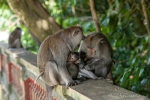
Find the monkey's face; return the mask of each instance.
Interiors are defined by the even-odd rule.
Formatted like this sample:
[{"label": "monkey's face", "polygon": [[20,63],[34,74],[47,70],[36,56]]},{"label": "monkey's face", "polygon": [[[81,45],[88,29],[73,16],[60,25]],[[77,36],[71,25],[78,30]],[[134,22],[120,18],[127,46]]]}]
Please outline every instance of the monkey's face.
[{"label": "monkey's face", "polygon": [[96,50],[93,48],[87,48],[87,58],[94,58],[96,54]]},{"label": "monkey's face", "polygon": [[68,60],[66,61],[75,62],[79,59],[79,54],[77,53],[70,53],[68,57]]},{"label": "monkey's face", "polygon": [[22,31],[21,28],[18,27],[14,30],[17,32],[21,34]]},{"label": "monkey's face", "polygon": [[105,35],[102,34],[98,32],[94,32],[96,33],[89,34],[85,39],[83,43],[85,43],[82,45],[84,45],[86,49],[85,52],[87,56],[87,58],[90,58],[88,59],[93,58],[99,58],[105,56],[111,56],[112,50],[110,44],[105,36]]}]

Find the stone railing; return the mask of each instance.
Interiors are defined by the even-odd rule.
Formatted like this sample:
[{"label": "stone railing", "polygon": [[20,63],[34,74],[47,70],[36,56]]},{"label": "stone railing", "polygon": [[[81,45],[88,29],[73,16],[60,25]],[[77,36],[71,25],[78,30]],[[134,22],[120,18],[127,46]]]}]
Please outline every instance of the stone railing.
[{"label": "stone railing", "polygon": [[[45,100],[46,95],[45,86],[44,82],[40,79],[38,80],[36,84],[33,83],[35,79],[39,74],[38,68],[36,66],[36,55],[30,53],[23,49],[8,49],[6,44],[2,42],[0,42],[0,92],[0,100]],[[73,86],[68,89],[64,87],[59,85],[54,88],[53,95],[53,100],[104,100],[111,100],[115,99],[126,100],[134,100],[132,99],[141,100],[145,100],[149,99],[147,98],[146,97],[127,90],[114,85],[108,83],[108,80],[88,80],[76,86]]]}]

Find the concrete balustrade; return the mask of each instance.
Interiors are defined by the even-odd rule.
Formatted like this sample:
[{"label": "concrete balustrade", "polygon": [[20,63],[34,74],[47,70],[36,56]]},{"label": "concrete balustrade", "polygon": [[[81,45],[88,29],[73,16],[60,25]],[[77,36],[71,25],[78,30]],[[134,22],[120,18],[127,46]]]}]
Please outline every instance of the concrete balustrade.
[{"label": "concrete balustrade", "polygon": [[[46,94],[45,88],[45,84],[41,79],[41,78],[38,80],[36,84],[34,84],[34,81],[39,74],[38,68],[36,65],[36,55],[33,54],[23,49],[8,49],[6,44],[2,42],[0,42],[0,92],[1,90],[0,100],[45,100]],[[108,80],[88,80],[83,82],[83,83],[76,86],[73,86],[67,89],[63,86],[57,85],[59,86],[56,86],[53,92],[53,100],[150,100],[144,96],[135,93],[119,87],[111,84]]]}]

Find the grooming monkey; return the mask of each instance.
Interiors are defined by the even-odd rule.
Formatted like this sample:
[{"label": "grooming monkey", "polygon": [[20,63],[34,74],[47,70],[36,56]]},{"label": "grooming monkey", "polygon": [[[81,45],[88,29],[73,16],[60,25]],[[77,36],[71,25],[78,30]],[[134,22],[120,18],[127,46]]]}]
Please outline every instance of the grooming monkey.
[{"label": "grooming monkey", "polygon": [[[113,80],[112,77],[111,69],[112,67],[113,59],[112,61],[113,52],[112,48],[109,42],[104,34],[98,32],[94,32],[92,33],[87,35],[83,41],[82,43],[79,51],[82,59],[85,59],[85,64],[84,69],[87,71],[91,71],[89,72],[93,74],[91,75],[96,75],[93,77],[97,76],[100,80],[101,78],[105,78],[107,77],[109,79]],[[83,73],[80,71],[82,75],[83,76],[87,76],[86,74],[88,73]],[[90,78],[92,77],[87,77]]]},{"label": "grooming monkey", "polygon": [[66,63],[68,56],[69,53],[72,52],[78,48],[81,40],[82,40],[84,36],[83,35],[81,27],[77,26],[73,26],[59,31],[52,35],[47,37],[42,43],[39,49],[39,51],[37,55],[37,65],[39,68],[39,72],[44,74],[41,75],[41,76],[46,85],[47,96],[47,100],[51,99],[51,94],[54,87],[54,86],[59,85],[66,85],[66,87],[76,85],[77,83],[73,80],[72,79],[66,67]]},{"label": "grooming monkey", "polygon": [[14,31],[13,30],[9,36],[8,41],[8,48],[22,48],[23,47],[20,40],[21,38],[21,32],[22,32],[21,28],[17,27]]},{"label": "grooming monkey", "polygon": [[[73,79],[77,82],[80,83],[82,82],[80,81],[87,80],[83,77],[81,76],[86,76],[86,78],[99,79],[103,78],[102,77],[98,77],[92,72],[84,69],[84,62],[80,57],[79,53],[77,52],[71,52],[68,57],[67,63],[67,67],[68,71],[72,78]],[[81,77],[78,77],[78,73],[80,72],[81,74],[80,73]]]}]

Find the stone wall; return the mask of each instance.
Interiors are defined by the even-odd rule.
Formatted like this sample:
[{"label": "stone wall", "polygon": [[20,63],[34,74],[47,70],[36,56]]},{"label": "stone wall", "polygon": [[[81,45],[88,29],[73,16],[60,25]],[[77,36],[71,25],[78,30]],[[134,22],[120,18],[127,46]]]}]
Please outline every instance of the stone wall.
[{"label": "stone wall", "polygon": [[[45,86],[44,82],[40,79],[38,80],[36,84],[34,84],[35,77],[36,78],[39,74],[38,69],[36,65],[36,55],[30,53],[23,49],[8,49],[6,44],[2,42],[0,42],[0,100],[45,100],[46,95]],[[73,86],[68,89],[62,86],[56,86],[53,92],[53,100],[103,100],[111,100],[115,99],[126,100],[147,100],[149,99],[143,96],[132,92],[109,83],[108,80],[88,80],[83,82],[83,83],[76,86]]]}]

